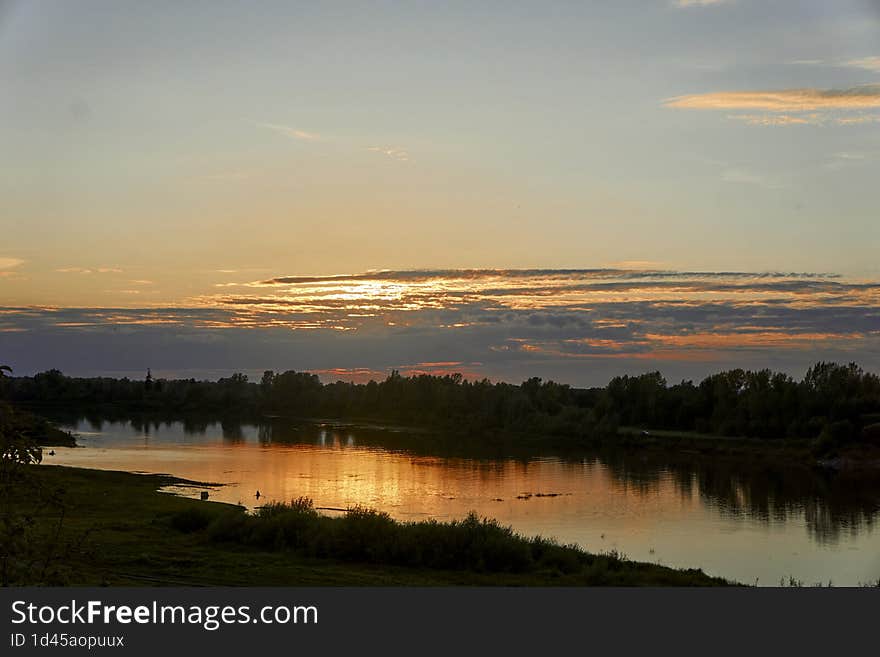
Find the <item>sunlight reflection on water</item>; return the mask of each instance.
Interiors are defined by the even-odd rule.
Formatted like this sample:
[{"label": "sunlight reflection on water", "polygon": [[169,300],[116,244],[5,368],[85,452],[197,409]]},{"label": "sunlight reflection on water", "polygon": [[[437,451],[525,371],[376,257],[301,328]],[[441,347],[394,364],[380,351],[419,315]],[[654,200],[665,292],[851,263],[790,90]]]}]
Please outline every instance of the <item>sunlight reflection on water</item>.
[{"label": "sunlight reflection on water", "polygon": [[774,584],[790,575],[809,583],[832,580],[841,586],[880,578],[880,534],[873,529],[880,502],[876,477],[849,479],[836,475],[819,475],[807,469],[761,467],[744,473],[740,464],[691,459],[682,462],[636,454],[587,454],[572,458],[469,458],[427,455],[396,447],[407,442],[404,434],[362,427],[302,424],[280,421],[273,424],[96,422],[78,421],[68,426],[79,434],[80,449],[58,448],[45,462],[85,467],[172,474],[189,480],[223,485],[170,488],[171,492],[196,498],[206,489],[211,500],[249,506],[307,496],[328,513],[358,505],[374,507],[404,520],[461,518],[471,510],[495,518],[525,534],[542,534],[595,551],[617,550],[635,559],[682,567],[701,567],[707,572],[750,583]]}]

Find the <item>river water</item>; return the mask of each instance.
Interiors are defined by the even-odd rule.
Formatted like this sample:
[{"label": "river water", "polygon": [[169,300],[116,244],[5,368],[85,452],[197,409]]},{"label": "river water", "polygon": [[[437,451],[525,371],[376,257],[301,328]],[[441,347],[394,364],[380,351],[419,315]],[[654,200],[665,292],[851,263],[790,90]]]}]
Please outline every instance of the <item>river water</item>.
[{"label": "river water", "polygon": [[880,504],[880,474],[840,474],[803,467],[766,464],[759,456],[749,460],[602,451],[555,456],[433,454],[409,447],[407,431],[354,425],[276,420],[267,424],[197,421],[153,422],[69,418],[64,426],[78,434],[79,448],[54,448],[55,456],[45,455],[44,462],[93,468],[169,474],[218,486],[177,488],[169,492],[197,497],[206,489],[213,500],[253,506],[307,495],[329,515],[356,504],[380,509],[401,520],[460,518],[472,510],[507,524],[525,535],[541,534],[597,552],[616,550],[633,559],[680,567],[698,567],[711,574],[753,584],[774,585],[791,577],[809,584],[855,585],[880,579],[880,533],[876,526]]}]

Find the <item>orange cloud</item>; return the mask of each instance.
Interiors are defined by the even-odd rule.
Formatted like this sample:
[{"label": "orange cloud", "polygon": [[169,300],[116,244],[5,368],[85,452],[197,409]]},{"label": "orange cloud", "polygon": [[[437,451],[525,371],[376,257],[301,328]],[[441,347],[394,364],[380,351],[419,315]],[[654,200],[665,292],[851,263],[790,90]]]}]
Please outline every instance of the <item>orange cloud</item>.
[{"label": "orange cloud", "polygon": [[804,115],[780,114],[776,115],[770,114],[761,115],[755,114],[731,115],[728,118],[745,122],[750,125],[769,126],[808,125],[820,125],[826,122],[826,118],[816,112]]},{"label": "orange cloud", "polygon": [[880,85],[871,84],[845,89],[823,89],[807,88],[772,91],[726,91],[678,96],[665,101],[665,106],[674,108],[708,110],[761,110],[775,112],[802,112],[820,110],[860,110],[880,107]]},{"label": "orange cloud", "polygon": [[851,340],[865,337],[859,333],[790,333],[783,331],[766,331],[762,332],[737,332],[723,333],[709,332],[686,334],[645,334],[646,339],[667,346],[704,349],[755,348],[778,347],[789,348],[809,348],[817,342],[835,340]]},{"label": "orange cloud", "polygon": [[15,268],[19,266],[25,262],[23,259],[10,257],[0,257],[0,270],[6,270]]}]

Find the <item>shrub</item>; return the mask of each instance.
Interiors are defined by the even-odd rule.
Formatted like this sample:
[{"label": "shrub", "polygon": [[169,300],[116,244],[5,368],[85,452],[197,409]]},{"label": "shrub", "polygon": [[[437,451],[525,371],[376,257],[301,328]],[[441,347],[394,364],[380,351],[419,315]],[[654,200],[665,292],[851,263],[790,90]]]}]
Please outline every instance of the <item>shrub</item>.
[{"label": "shrub", "polygon": [[414,522],[397,522],[386,513],[362,507],[352,507],[340,519],[319,515],[309,499],[300,498],[289,504],[269,504],[251,515],[237,512],[224,513],[212,519],[206,531],[207,540],[242,544],[268,550],[290,551],[308,556],[387,565],[462,571],[523,573],[543,570],[576,575],[585,583],[626,582],[631,575],[629,562],[615,552],[598,556],[587,553],[574,546],[562,546],[551,540],[538,537],[527,539],[494,520],[479,517],[474,511],[463,519],[443,523],[433,520]]},{"label": "shrub", "polygon": [[851,442],[855,439],[855,430],[853,424],[848,420],[827,423],[820,434],[815,445],[815,451],[820,454],[826,454],[831,453]]},{"label": "shrub", "polygon": [[215,516],[204,508],[190,508],[177,513],[171,516],[170,521],[172,528],[185,533],[191,533],[205,529],[210,523]]},{"label": "shrub", "polygon": [[229,512],[220,514],[211,521],[207,528],[207,535],[210,540],[216,541],[245,542],[249,521],[248,516],[242,511],[231,511]]}]

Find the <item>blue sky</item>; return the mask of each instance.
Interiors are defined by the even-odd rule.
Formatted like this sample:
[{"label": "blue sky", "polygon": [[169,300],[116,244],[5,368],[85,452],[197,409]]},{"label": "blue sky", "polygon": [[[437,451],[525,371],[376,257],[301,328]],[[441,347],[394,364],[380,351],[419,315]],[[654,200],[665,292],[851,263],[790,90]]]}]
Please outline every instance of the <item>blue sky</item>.
[{"label": "blue sky", "polygon": [[[880,3],[873,1],[807,2],[801,1],[374,3],[12,2],[0,2],[0,109],[0,305],[5,306],[0,353],[23,373],[45,365],[49,352],[71,371],[126,370],[89,345],[81,326],[35,327],[22,312],[102,316],[101,331],[125,332],[132,371],[151,365],[154,333],[181,350],[167,371],[206,371],[212,357],[218,369],[290,366],[380,370],[429,362],[462,362],[476,373],[517,379],[539,371],[576,382],[603,376],[610,359],[560,352],[542,364],[490,350],[503,335],[483,336],[457,354],[430,330],[407,346],[398,334],[383,336],[382,358],[333,357],[341,332],[324,326],[303,328],[259,315],[264,324],[219,328],[185,320],[186,331],[229,346],[188,363],[190,337],[163,326],[116,325],[107,309],[228,313],[227,293],[251,294],[253,282],[287,276],[354,274],[376,270],[632,269],[653,271],[836,274],[849,284],[870,284],[879,278],[880,225],[873,188],[880,173]],[[839,326],[813,326],[812,334],[834,334],[834,349],[768,340],[763,347],[744,339],[755,363],[767,358],[795,370],[819,353],[872,361],[876,296],[860,294],[861,338],[845,337],[853,318],[842,312]],[[732,350],[707,361],[641,358],[620,366],[695,372],[746,357]],[[423,307],[402,311],[379,304],[378,313],[411,312],[412,324],[439,330]],[[343,338],[346,345],[373,334],[358,325]],[[534,338],[511,320],[506,338]],[[809,306],[841,304],[811,291]],[[304,356],[322,352],[311,344],[329,344],[322,364]],[[669,335],[691,329],[669,318]],[[603,374],[585,374],[585,360]]]}]

